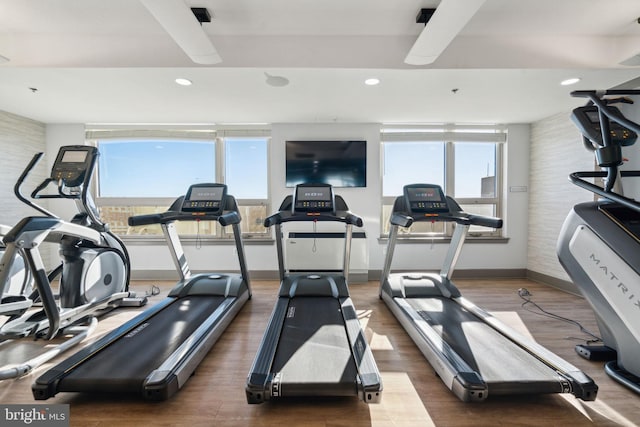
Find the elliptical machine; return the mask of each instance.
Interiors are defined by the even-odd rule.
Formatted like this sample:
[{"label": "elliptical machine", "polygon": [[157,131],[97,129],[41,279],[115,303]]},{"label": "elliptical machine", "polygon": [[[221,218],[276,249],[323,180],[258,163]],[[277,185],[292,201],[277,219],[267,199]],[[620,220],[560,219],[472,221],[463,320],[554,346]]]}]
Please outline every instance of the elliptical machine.
[{"label": "elliptical machine", "polygon": [[[10,316],[0,328],[0,342],[30,336],[50,340],[64,331],[75,336],[46,353],[21,365],[0,371],[0,380],[24,375],[61,352],[79,343],[94,330],[97,321],[91,317],[100,312],[120,306],[143,306],[147,297],[138,298],[128,291],[130,272],[129,256],[123,243],[101,220],[89,189],[98,155],[97,148],[89,146],[62,146],[59,151],[49,176],[31,193],[31,199],[71,199],[76,203],[79,213],[68,223],[21,194],[20,187],[44,154],[40,152],[34,156],[15,185],[15,194],[23,202],[40,212],[44,216],[30,216],[19,221],[3,238],[5,249],[0,262],[0,285],[3,297],[0,307],[0,314]],[[27,271],[33,278],[34,291],[27,298],[24,292],[15,297],[5,297],[5,290],[10,289],[12,275],[21,259],[25,261]],[[47,275],[39,249],[44,241],[58,244],[62,263]],[[57,194],[43,194],[52,182],[57,184]],[[59,275],[58,294],[54,296],[52,280]],[[42,307],[31,311],[37,303]]]},{"label": "elliptical machine", "polygon": [[[575,346],[579,355],[591,360],[609,360],[605,365],[605,371],[615,380],[640,394],[640,285],[640,202],[623,195],[622,178],[640,176],[640,171],[620,170],[623,160],[621,147],[634,145],[640,132],[640,125],[624,117],[620,110],[611,104],[634,102],[625,96],[640,95],[640,90],[608,90],[604,91],[574,91],[571,96],[589,98],[588,104],[574,109],[572,119],[582,134],[585,147],[594,152],[598,165],[603,171],[574,172],[570,176],[571,182],[600,196],[599,200],[575,205],[564,222],[558,241],[557,250],[559,261],[594,310],[604,346],[584,345]],[[583,178],[604,178],[604,185],[600,186],[588,181]]]}]

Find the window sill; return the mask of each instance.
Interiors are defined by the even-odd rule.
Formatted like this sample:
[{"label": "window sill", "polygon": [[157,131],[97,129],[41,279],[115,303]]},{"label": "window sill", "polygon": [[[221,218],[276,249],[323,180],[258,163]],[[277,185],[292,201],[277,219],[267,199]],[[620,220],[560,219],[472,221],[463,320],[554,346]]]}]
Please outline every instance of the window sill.
[{"label": "window sill", "polygon": [[[452,241],[450,237],[432,237],[434,238],[419,236],[421,237],[401,237],[399,236],[395,242],[399,244],[448,244]],[[480,243],[503,244],[508,243],[510,239],[508,237],[496,236],[468,236],[465,240],[465,244],[472,243]],[[388,236],[380,236],[377,241],[382,244],[386,244],[389,240]]]},{"label": "window sill", "polygon": [[[119,236],[127,246],[151,246],[166,245],[166,239],[162,236],[149,235],[139,236],[126,235],[124,236]],[[194,237],[181,237],[180,241],[183,246],[210,245],[235,245],[235,240],[231,238],[203,237],[198,238]],[[271,245],[274,243],[274,239],[269,237],[258,237],[246,236],[242,238],[244,245]]]}]

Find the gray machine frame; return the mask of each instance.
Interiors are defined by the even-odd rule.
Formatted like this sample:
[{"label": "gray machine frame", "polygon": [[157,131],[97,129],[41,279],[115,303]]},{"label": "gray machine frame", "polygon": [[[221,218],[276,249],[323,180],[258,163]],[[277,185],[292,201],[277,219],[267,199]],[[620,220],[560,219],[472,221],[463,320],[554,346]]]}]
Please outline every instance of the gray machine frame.
[{"label": "gray machine frame", "polygon": [[[43,338],[49,340],[64,333],[73,336],[29,360],[0,369],[0,379],[14,378],[25,375],[49,360],[81,342],[95,330],[97,322],[93,317],[120,306],[140,306],[146,304],[146,297],[136,297],[129,289],[129,258],[125,247],[119,238],[109,231],[108,226],[102,222],[90,192],[90,184],[99,153],[95,147],[79,145],[61,146],[49,176],[32,191],[30,200],[21,193],[21,186],[45,153],[36,153],[24,170],[14,186],[14,193],[19,200],[43,215],[22,218],[13,228],[1,227],[0,231],[4,245],[0,262],[0,294],[2,298],[0,313],[9,317],[0,327],[0,342],[27,337]],[[37,199],[68,199],[74,201],[78,212],[71,221],[65,221],[36,203]],[[40,252],[42,242],[58,243],[62,262],[48,274]],[[56,194],[44,194],[52,182],[57,186]],[[22,285],[13,283],[16,273],[24,275]],[[59,276],[58,294],[54,294],[52,281]],[[33,305],[36,298],[41,305]]]},{"label": "gray machine frame", "polygon": [[[582,133],[585,147],[593,152],[602,171],[573,172],[569,177],[572,183],[600,196],[600,200],[576,204],[569,213],[560,232],[557,245],[557,258],[593,309],[604,345],[576,345],[577,353],[590,360],[607,360],[605,370],[612,378],[640,394],[640,288],[640,220],[640,202],[625,196],[622,183],[623,178],[640,177],[640,170],[618,170],[622,162],[621,146],[629,146],[635,143],[640,132],[640,125],[626,118],[612,104],[633,102],[628,96],[640,96],[640,90],[609,90],[605,91],[574,91],[571,96],[588,98],[587,105],[574,109],[572,119]],[[604,187],[589,182],[584,178],[604,178]]]},{"label": "gray machine frame", "polygon": [[[361,326],[348,289],[348,276],[352,231],[353,225],[362,226],[362,219],[349,212],[345,201],[339,196],[335,196],[335,212],[303,213],[291,212],[295,201],[289,195],[282,203],[278,212],[265,220],[265,227],[275,226],[275,234],[280,278],[281,282],[278,297],[250,371],[245,389],[248,403],[253,404],[284,397],[343,396],[357,396],[366,403],[377,403],[381,400],[382,382],[374,358]],[[342,273],[317,272],[287,273],[284,260],[282,223],[296,221],[335,221],[345,223],[345,240]],[[295,329],[304,331],[308,326],[312,332],[300,337]],[[317,345],[322,347],[324,351],[305,351]],[[297,328],[287,328],[288,322],[299,322]]]},{"label": "gray machine frame", "polygon": [[[166,213],[136,216],[129,219],[129,225],[160,224],[180,279],[164,300],[153,306],[51,369],[38,378],[32,387],[34,399],[45,400],[60,392],[101,392],[136,393],[148,400],[166,400],[180,390],[237,314],[251,297],[251,288],[240,227],[241,218],[235,199],[230,195],[226,195],[224,212],[219,215],[180,211],[185,197],[178,198]],[[216,220],[223,226],[231,225],[241,273],[208,273],[192,274],[175,226],[175,221]],[[175,338],[171,335],[177,324],[187,322],[186,306],[191,312],[201,313],[188,327],[180,326],[185,333]],[[154,345],[159,343],[168,343],[156,349]],[[134,337],[138,342],[126,342]],[[166,347],[172,350],[167,355]]]},{"label": "gray machine frame", "polygon": [[[428,214],[411,212],[404,197],[398,197],[394,205],[386,257],[380,284],[380,296],[432,366],[445,385],[462,401],[483,401],[492,395],[513,394],[570,393],[584,400],[595,400],[598,386],[586,374],[531,339],[513,329],[488,312],[464,297],[451,279],[470,226],[479,225],[497,228],[502,226],[502,220],[463,213],[453,198],[446,197],[447,208],[436,213]],[[440,272],[390,272],[400,226],[408,227],[416,221],[447,221],[457,223]],[[474,326],[473,331],[464,331],[464,322]],[[413,184],[413,186],[437,187],[430,184]]]}]

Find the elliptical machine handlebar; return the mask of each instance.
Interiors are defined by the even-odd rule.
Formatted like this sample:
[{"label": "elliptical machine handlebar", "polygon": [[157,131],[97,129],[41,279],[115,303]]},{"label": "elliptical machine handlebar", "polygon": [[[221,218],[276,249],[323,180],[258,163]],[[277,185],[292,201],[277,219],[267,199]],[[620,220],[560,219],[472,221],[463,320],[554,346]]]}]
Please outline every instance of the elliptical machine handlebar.
[{"label": "elliptical machine handlebar", "polygon": [[[99,227],[104,226],[89,192],[90,184],[97,159],[98,152],[95,147],[79,145],[75,146],[63,146],[60,150],[54,164],[50,175],[34,189],[30,196],[32,200],[45,199],[58,199],[63,198],[67,199],[80,200],[83,207],[83,212],[89,216],[93,224]],[[18,179],[14,187],[14,193],[19,200],[48,217],[59,218],[56,215],[24,196],[21,191],[21,187],[28,176],[45,154],[40,152],[35,154]],[[57,182],[57,194],[40,194],[53,182]],[[80,188],[80,192],[65,192],[65,188]]]},{"label": "elliptical machine handlebar", "polygon": [[[28,199],[22,194],[21,189],[22,186],[27,177],[40,160],[44,154],[43,151],[35,154],[22,173],[16,182],[14,189],[14,193],[19,200],[36,210],[42,213],[46,216],[53,218],[58,218],[56,215]],[[46,179],[38,188],[42,187],[44,183],[44,185],[48,185],[50,179]],[[32,196],[33,199],[33,193]]]}]

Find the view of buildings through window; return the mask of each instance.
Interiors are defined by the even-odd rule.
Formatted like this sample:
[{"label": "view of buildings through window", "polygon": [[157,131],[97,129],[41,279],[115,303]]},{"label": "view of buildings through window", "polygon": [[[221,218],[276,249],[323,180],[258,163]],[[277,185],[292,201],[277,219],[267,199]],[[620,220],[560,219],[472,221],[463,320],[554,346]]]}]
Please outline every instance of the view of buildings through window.
[{"label": "view of buildings through window", "polygon": [[[180,140],[158,139],[100,140],[98,144],[101,153],[98,168],[98,202],[104,220],[109,223],[113,231],[121,235],[161,235],[160,226],[128,227],[129,216],[166,211],[176,198],[184,194],[192,183],[221,182],[228,184],[229,191],[237,200],[243,220],[241,225],[244,235],[267,236],[270,232],[261,225],[268,214],[268,138],[218,138],[213,140]],[[491,216],[499,216],[500,196],[499,187],[500,143],[485,142],[395,141],[382,143],[382,190],[383,208],[381,222],[382,234],[388,233],[388,221],[395,198],[400,195],[405,184],[425,182],[439,185],[468,212]],[[176,223],[180,235],[195,235],[219,237],[231,237],[216,223],[204,221]],[[421,223],[400,232],[406,235],[443,236],[452,232],[442,223]],[[483,235],[496,235],[496,230],[473,226],[472,232]],[[247,174],[247,164],[252,166]]]},{"label": "view of buildings through window", "polygon": [[[387,234],[389,230],[388,222],[395,198],[401,195],[404,184],[419,183],[428,183],[440,185],[447,195],[454,197],[465,211],[488,216],[497,216],[500,202],[497,179],[499,152],[499,143],[469,142],[395,141],[383,144],[383,211],[382,216],[383,234]],[[399,232],[405,235],[427,235],[432,236],[450,234],[451,230],[447,230],[444,223],[431,223],[421,222]],[[470,231],[480,234],[495,234],[495,230],[482,227],[472,227]]]},{"label": "view of buildings through window", "polygon": [[[190,185],[198,183],[224,182],[230,187],[229,193],[237,199],[242,219],[241,228],[245,234],[266,234],[267,230],[261,224],[267,213],[268,200],[267,173],[267,138],[221,138],[209,141],[148,139],[144,140],[106,140],[97,142],[101,153],[98,168],[98,203],[104,220],[109,223],[113,231],[121,235],[160,235],[162,231],[159,225],[128,227],[128,218],[132,216],[166,211],[175,199],[185,194]],[[176,222],[179,234],[224,237],[228,237],[214,221]],[[246,173],[246,164],[251,164],[251,174]]]}]

